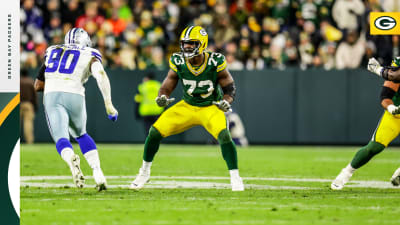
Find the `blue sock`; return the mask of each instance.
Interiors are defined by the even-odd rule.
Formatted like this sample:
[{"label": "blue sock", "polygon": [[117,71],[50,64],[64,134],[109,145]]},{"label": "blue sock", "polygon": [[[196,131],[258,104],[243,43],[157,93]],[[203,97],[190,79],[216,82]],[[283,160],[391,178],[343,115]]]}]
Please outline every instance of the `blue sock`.
[{"label": "blue sock", "polygon": [[65,138],[61,138],[57,141],[56,146],[56,148],[59,154],[61,155],[62,150],[65,148],[71,148],[72,150],[72,146],[69,140]]},{"label": "blue sock", "polygon": [[95,150],[97,149],[96,145],[94,141],[88,134],[85,134],[77,138],[76,139],[76,140],[79,144],[82,154],[84,154],[90,151]]}]

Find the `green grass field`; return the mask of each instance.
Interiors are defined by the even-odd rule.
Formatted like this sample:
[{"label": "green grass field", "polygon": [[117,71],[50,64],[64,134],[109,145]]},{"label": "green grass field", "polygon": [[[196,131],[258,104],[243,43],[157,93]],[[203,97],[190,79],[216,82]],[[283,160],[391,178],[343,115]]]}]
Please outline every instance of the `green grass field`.
[{"label": "green grass field", "polygon": [[[391,147],[377,156],[368,164],[355,173],[350,183],[341,191],[333,191],[329,189],[330,182],[351,159],[358,148],[354,147],[276,146],[261,146],[238,149],[240,173],[243,178],[247,189],[243,192],[231,192],[229,182],[229,175],[218,146],[162,145],[153,164],[151,181],[143,190],[135,191],[127,189],[141,165],[143,145],[120,145],[98,144],[103,170],[108,179],[109,189],[104,192],[96,192],[90,169],[80,152],[82,169],[87,178],[87,188],[78,189],[73,186],[69,170],[57,153],[53,144],[38,144],[33,146],[21,145],[21,225],[120,225],[143,224],[219,224],[223,225],[240,224],[361,224],[400,224],[400,188],[392,188],[389,180],[395,169],[400,166],[400,149]],[[75,151],[80,147],[74,145]]]}]

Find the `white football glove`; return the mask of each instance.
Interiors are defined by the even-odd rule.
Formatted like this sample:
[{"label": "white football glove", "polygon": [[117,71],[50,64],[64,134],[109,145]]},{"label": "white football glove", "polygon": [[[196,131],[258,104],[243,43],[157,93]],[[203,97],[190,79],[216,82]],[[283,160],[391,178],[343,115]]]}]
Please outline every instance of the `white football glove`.
[{"label": "white football glove", "polygon": [[398,106],[396,106],[392,104],[387,107],[387,111],[393,115],[395,115],[400,114],[400,107]]},{"label": "white football glove", "polygon": [[167,106],[175,100],[175,98],[169,98],[165,95],[162,95],[157,97],[156,98],[155,100],[157,104],[159,107],[165,107]]},{"label": "white football glove", "polygon": [[381,76],[381,71],[383,68],[378,61],[374,58],[370,58],[368,62],[368,64],[367,69],[372,72],[378,75],[379,76]]},{"label": "white football glove", "polygon": [[212,103],[218,107],[218,108],[224,112],[230,111],[230,112],[232,111],[231,106],[229,102],[225,100],[221,100],[223,101],[217,101],[219,102],[213,101]]},{"label": "white football glove", "polygon": [[116,121],[118,117],[118,112],[114,107],[111,101],[112,100],[107,100],[108,101],[105,101],[106,114],[107,113],[109,119],[113,121]]}]

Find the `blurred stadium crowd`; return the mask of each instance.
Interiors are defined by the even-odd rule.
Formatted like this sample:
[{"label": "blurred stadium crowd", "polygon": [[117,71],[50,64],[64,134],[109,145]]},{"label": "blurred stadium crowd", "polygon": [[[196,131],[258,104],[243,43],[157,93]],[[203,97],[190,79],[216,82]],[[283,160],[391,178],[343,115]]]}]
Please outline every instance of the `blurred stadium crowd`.
[{"label": "blurred stadium crowd", "polygon": [[62,43],[65,33],[73,27],[83,27],[92,37],[93,46],[103,53],[103,64],[108,67],[120,67],[128,69],[167,69],[170,54],[179,50],[178,42],[180,33],[187,25],[202,25],[209,34],[209,50],[221,52],[226,56],[230,70],[258,70],[266,68],[282,69],[295,66],[304,69],[312,67],[331,69],[357,68],[366,65],[368,58],[375,56],[381,63],[389,64],[392,58],[399,55],[399,36],[369,36],[369,13],[377,11],[400,11],[400,0],[394,0],[93,0],[89,1],[71,0],[21,0],[21,68],[35,68],[40,66],[47,46]]}]

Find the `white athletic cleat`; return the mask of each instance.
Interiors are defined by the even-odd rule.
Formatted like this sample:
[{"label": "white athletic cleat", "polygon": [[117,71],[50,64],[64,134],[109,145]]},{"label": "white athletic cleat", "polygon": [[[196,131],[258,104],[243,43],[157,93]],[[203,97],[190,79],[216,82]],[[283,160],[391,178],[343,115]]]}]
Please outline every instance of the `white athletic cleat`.
[{"label": "white athletic cleat", "polygon": [[101,169],[97,169],[93,170],[93,176],[96,183],[96,188],[99,192],[107,189],[107,184],[106,179]]},{"label": "white athletic cleat", "polygon": [[392,176],[391,181],[391,183],[395,186],[399,186],[400,184],[400,168],[398,168],[394,173]]},{"label": "white athletic cleat", "polygon": [[344,169],[342,169],[338,176],[336,178],[331,184],[331,189],[334,190],[339,190],[343,189],[344,186],[349,180],[352,176],[352,173],[351,173]]},{"label": "white athletic cleat", "polygon": [[139,173],[136,177],[136,178],[131,184],[129,188],[132,189],[136,189],[134,190],[140,189],[149,181],[150,175],[150,170],[146,170],[146,172],[144,169],[140,168]]},{"label": "white athletic cleat", "polygon": [[78,188],[83,188],[85,181],[85,179],[80,167],[80,159],[78,155],[76,154],[74,154],[71,158],[71,164],[70,169],[72,173],[73,180],[75,184]]},{"label": "white athletic cleat", "polygon": [[231,177],[231,183],[232,191],[244,191],[244,186],[242,178],[239,176],[235,176]]}]

